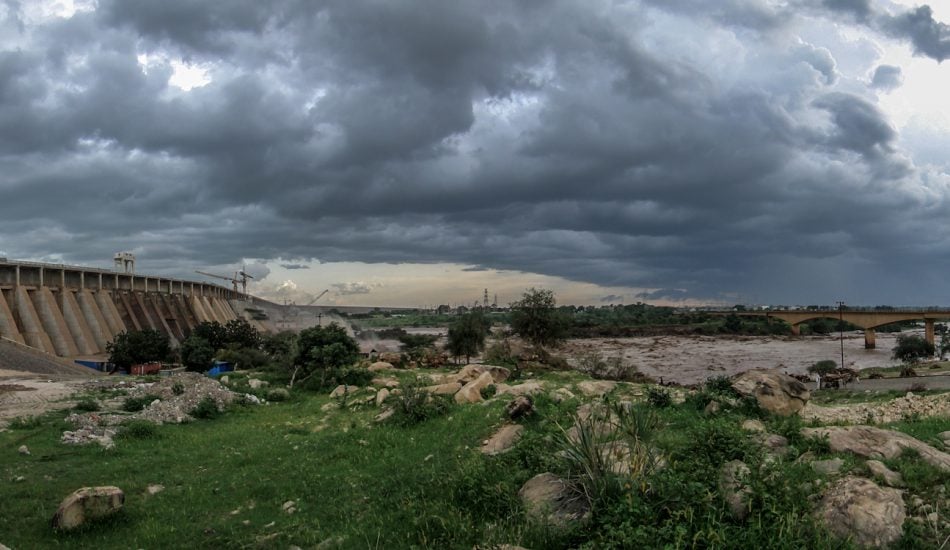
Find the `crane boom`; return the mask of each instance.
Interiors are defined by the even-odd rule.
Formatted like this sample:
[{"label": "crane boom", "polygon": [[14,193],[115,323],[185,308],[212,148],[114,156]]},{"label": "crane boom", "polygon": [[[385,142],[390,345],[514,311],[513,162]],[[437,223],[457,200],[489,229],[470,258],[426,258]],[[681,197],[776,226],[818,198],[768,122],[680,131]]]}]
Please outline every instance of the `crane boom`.
[{"label": "crane boom", "polygon": [[234,278],[219,275],[205,272],[199,270],[195,270],[196,273],[204,275],[211,277],[217,278],[230,281],[234,281]]},{"label": "crane boom", "polygon": [[329,289],[326,289],[317,296],[306,305],[308,306],[312,305],[321,298],[327,293],[328,293]]}]

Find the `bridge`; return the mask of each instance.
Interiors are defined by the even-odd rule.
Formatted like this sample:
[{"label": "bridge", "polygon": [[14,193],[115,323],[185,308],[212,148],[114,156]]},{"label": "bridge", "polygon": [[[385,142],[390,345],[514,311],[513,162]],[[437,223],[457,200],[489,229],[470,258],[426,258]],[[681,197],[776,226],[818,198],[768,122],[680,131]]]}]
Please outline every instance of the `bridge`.
[{"label": "bridge", "polygon": [[786,322],[791,326],[793,334],[800,334],[799,325],[808,321],[822,318],[845,321],[864,329],[866,350],[876,348],[875,328],[901,321],[925,321],[925,339],[931,344],[935,344],[935,322],[939,320],[950,320],[950,308],[906,308],[870,309],[858,308],[836,309],[829,308],[818,310],[779,310],[717,312],[716,315],[734,314],[738,316],[775,318]]},{"label": "bridge", "polygon": [[246,312],[246,295],[213,283],[85,267],[0,259],[0,337],[61,357],[91,356],[105,353],[107,345],[121,332],[150,328],[165,334],[174,346],[183,341],[199,323],[214,321],[224,324],[233,319],[244,317],[256,328],[264,328]]}]

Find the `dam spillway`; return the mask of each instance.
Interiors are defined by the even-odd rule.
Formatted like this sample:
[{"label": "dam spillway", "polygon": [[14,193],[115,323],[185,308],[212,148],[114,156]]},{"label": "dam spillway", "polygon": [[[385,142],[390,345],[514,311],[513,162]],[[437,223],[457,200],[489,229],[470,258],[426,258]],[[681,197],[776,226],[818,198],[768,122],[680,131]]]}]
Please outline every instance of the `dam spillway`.
[{"label": "dam spillway", "polygon": [[[42,263],[0,260],[0,337],[61,357],[93,356],[107,353],[106,346],[122,331],[153,329],[167,336],[174,347],[184,340],[199,323],[215,321],[225,325],[230,320],[247,317],[246,308],[232,305],[247,298],[244,294],[218,284],[84,267]],[[264,330],[260,324],[248,317],[247,321],[260,330]]]}]

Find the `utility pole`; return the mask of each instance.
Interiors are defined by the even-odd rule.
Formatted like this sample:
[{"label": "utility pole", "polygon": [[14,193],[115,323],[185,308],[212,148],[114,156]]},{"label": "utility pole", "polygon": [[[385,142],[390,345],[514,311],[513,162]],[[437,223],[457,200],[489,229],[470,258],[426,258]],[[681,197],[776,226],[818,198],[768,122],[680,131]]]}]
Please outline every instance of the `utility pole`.
[{"label": "utility pole", "polygon": [[843,311],[844,301],[837,301],[838,308],[839,312],[839,335],[840,347],[841,359],[840,368],[843,369],[845,368],[844,358],[843,339]]}]

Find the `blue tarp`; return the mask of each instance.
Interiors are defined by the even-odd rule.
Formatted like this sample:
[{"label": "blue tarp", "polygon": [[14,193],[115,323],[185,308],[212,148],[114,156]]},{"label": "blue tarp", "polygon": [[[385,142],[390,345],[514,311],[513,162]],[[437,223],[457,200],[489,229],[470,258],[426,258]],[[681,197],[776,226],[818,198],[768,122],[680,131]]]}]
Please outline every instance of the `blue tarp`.
[{"label": "blue tarp", "polygon": [[206,375],[211,376],[216,376],[228,372],[232,372],[234,369],[230,363],[222,361],[215,361],[212,368],[206,372]]}]

